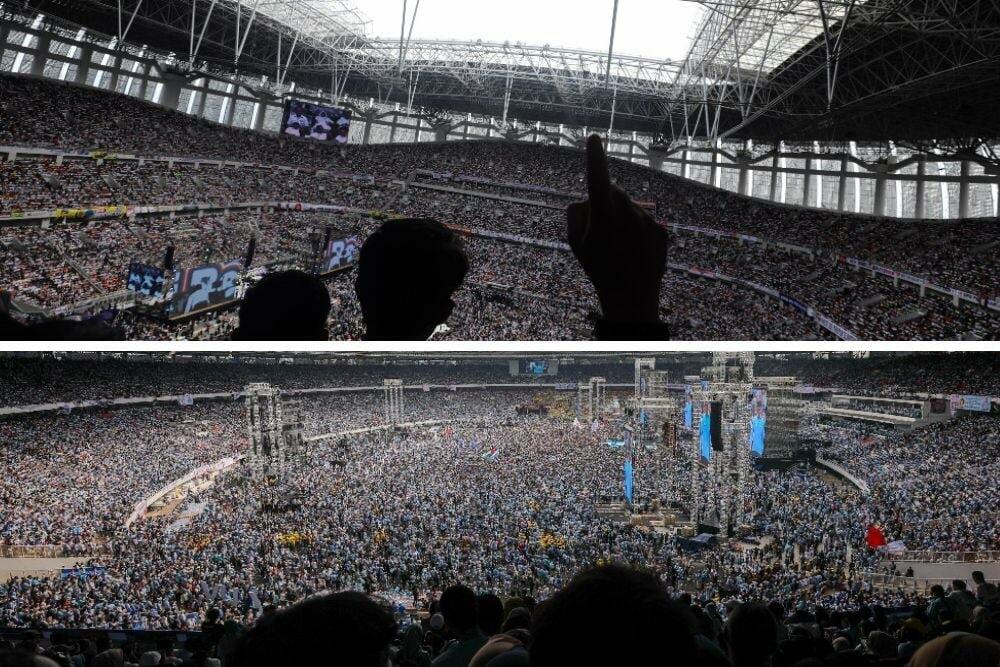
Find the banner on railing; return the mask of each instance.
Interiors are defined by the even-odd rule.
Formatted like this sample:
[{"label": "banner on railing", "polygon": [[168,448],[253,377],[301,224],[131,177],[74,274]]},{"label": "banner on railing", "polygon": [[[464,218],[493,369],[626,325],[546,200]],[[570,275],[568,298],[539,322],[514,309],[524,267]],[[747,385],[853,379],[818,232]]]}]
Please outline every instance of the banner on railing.
[{"label": "banner on railing", "polygon": [[849,341],[857,341],[859,338],[850,331],[822,315],[816,312],[815,317],[818,324],[832,333],[842,340]]},{"label": "banner on railing", "polygon": [[984,412],[990,412],[991,408],[991,397],[987,396],[965,395],[960,395],[954,394],[950,396],[951,409],[953,413],[962,410]]},{"label": "banner on railing", "polygon": [[61,219],[95,219],[117,218],[126,217],[129,213],[129,207],[125,206],[98,206],[89,208],[58,208],[53,211],[53,217]]}]

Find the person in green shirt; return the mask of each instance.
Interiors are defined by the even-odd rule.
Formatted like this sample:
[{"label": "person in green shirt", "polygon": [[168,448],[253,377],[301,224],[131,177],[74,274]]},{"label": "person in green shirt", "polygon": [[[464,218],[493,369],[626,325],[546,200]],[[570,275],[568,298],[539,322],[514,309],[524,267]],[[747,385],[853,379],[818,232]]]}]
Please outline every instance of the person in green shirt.
[{"label": "person in green shirt", "polygon": [[433,667],[468,667],[471,660],[488,639],[478,627],[477,610],[477,596],[471,589],[463,585],[454,585],[445,590],[440,599],[440,610],[445,622],[446,631],[454,640],[432,663]]}]

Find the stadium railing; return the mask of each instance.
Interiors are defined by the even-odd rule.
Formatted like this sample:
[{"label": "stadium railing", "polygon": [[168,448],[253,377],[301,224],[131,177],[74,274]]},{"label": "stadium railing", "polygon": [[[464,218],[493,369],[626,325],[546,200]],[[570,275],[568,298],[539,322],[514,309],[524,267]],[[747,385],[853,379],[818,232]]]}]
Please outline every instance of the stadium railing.
[{"label": "stadium railing", "polygon": [[909,550],[892,555],[892,561],[897,562],[925,562],[944,563],[951,562],[966,563],[989,562],[1000,562],[1000,551],[931,551]]},{"label": "stadium railing", "polygon": [[[866,573],[862,575],[864,581],[872,584],[875,588],[897,590],[925,594],[929,594],[931,588],[935,585],[940,585],[948,590],[954,580],[963,577],[937,578],[923,578],[871,573]],[[987,580],[1000,585],[1000,580]]]},{"label": "stadium railing", "polygon": [[0,545],[0,558],[77,558],[84,560],[102,555],[108,555],[105,548],[90,549],[87,554],[75,553],[64,545]]}]

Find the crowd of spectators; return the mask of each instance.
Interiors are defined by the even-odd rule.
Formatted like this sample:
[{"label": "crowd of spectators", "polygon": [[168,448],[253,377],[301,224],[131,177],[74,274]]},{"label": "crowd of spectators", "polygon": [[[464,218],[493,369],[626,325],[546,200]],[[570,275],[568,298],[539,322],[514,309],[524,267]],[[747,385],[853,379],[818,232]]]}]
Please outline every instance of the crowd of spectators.
[{"label": "crowd of spectators", "polygon": [[828,358],[793,356],[781,359],[758,355],[756,370],[757,375],[795,376],[817,387],[836,388],[852,394],[874,395],[887,397],[910,398],[924,394],[961,394],[1000,396],[1000,359],[997,355],[960,352],[942,354],[913,352],[897,354],[875,354],[861,358],[844,355],[832,355]]},{"label": "crowd of spectators", "polygon": [[[245,161],[245,166],[146,161],[35,157],[2,164],[0,212],[64,206],[198,204],[220,207],[244,201],[308,201],[436,219],[476,233],[498,233],[565,243],[565,206],[585,190],[582,153],[568,148],[501,142],[394,145],[344,148],[219,127],[123,97],[120,102],[159,130],[126,134],[106,116],[89,120],[103,104],[117,103],[101,91],[73,89],[80,102],[57,134],[24,115],[20,100],[66,95],[54,84],[8,76],[10,95],[0,108],[6,129],[0,143],[137,154]],[[674,338],[719,339],[810,339],[831,337],[799,311],[809,307],[865,338],[908,339],[994,338],[1000,327],[1000,316],[972,304],[954,305],[950,296],[848,269],[842,257],[857,256],[989,299],[997,293],[990,252],[1000,241],[983,222],[941,223],[868,219],[773,205],[734,195],[628,163],[612,160],[611,177],[636,200],[655,204],[659,221],[758,236],[772,243],[763,245],[682,232],[669,260],[762,285],[804,305],[785,308],[745,285],[685,277],[666,282],[662,299]],[[188,263],[211,257],[241,257],[250,234],[262,245],[260,261],[288,252],[301,257],[309,254],[305,231],[312,218],[232,213],[177,219],[57,225],[55,230],[16,230],[0,237],[13,259],[0,265],[0,283],[39,306],[65,305],[115,290],[129,261],[139,255],[158,259],[172,241]],[[455,339],[579,338],[586,327],[592,289],[568,251],[468,237],[474,249],[473,273],[455,301],[475,310],[460,312],[442,335]],[[126,316],[128,334],[168,338],[225,336],[233,329],[230,323],[167,325]],[[574,305],[480,289],[483,281],[539,295],[571,299]],[[333,336],[351,339],[358,333],[347,312],[333,318]],[[773,242],[793,243],[811,249],[813,255],[778,249]],[[274,177],[275,164],[298,169],[283,176]],[[712,308],[691,295],[706,291]]]},{"label": "crowd of spectators", "polygon": [[91,554],[100,549],[100,537],[120,525],[141,499],[192,469],[241,450],[246,438],[244,425],[237,420],[238,411],[211,404],[202,404],[182,410],[176,406],[93,412],[0,421],[0,465],[6,474],[0,479],[0,545],[62,545],[70,554]]},{"label": "crowd of spectators", "polygon": [[992,415],[965,416],[956,421],[934,423],[912,431],[874,432],[864,424],[828,428],[829,445],[821,450],[823,456],[839,462],[872,486],[870,504],[878,522],[887,527],[887,533],[911,550],[976,551],[1000,550],[1000,487],[995,483],[1000,475],[1000,420]]},{"label": "crowd of spectators", "polygon": [[[820,427],[823,455],[839,462],[872,486],[870,495],[806,466],[753,472],[746,495],[744,524],[716,547],[693,552],[685,541],[635,522],[611,519],[601,508],[620,495],[623,452],[607,443],[620,435],[621,423],[610,417],[592,424],[573,418],[571,394],[528,389],[406,392],[403,420],[459,419],[451,424],[348,436],[342,432],[385,424],[381,391],[297,397],[306,435],[325,435],[274,478],[263,478],[249,461],[238,462],[205,487],[194,487],[172,512],[124,525],[136,502],[196,466],[248,451],[240,403],[228,398],[215,402],[75,411],[0,421],[0,463],[9,473],[0,486],[0,544],[54,544],[98,569],[61,577],[27,576],[0,583],[0,627],[202,632],[184,645],[144,645],[140,639],[123,647],[130,657],[150,664],[202,664],[207,657],[241,665],[241,642],[251,643],[272,621],[317,603],[325,591],[356,590],[390,610],[385,650],[398,667],[418,653],[442,664],[477,664],[472,657],[508,622],[529,634],[490,642],[521,647],[537,665],[533,634],[544,636],[541,609],[553,608],[580,583],[573,576],[636,576],[605,567],[609,562],[646,568],[656,590],[693,614],[694,627],[722,654],[732,650],[725,630],[752,601],[766,602],[778,635],[770,652],[825,659],[844,653],[902,664],[924,643],[952,630],[996,635],[995,587],[971,581],[965,607],[914,587],[884,587],[865,575],[884,566],[884,555],[864,546],[866,526],[880,525],[888,540],[904,542],[910,550],[1000,550],[998,475],[1000,421],[994,415],[968,416],[904,433],[872,436],[864,427]],[[658,446],[635,451],[635,507],[691,507],[690,459]],[[184,372],[203,387],[219,389],[267,376],[305,386],[331,372],[324,368],[228,365],[215,375],[203,364],[162,364],[165,386],[181,382]],[[419,368],[430,380],[499,380],[505,373],[501,364]],[[449,620],[449,592],[458,581],[478,593],[482,626]],[[97,645],[57,634],[38,645],[47,652],[94,653]],[[541,402],[570,409],[569,415],[518,415],[517,407]],[[341,376],[359,383],[386,376],[387,368],[360,366]],[[44,361],[16,360],[19,367],[45,384]],[[79,373],[100,378],[99,363],[79,362]],[[124,379],[123,362],[106,362],[113,377]],[[106,397],[129,393],[109,380]],[[157,650],[157,663],[138,654]],[[583,373],[616,371],[595,365]],[[956,599],[967,584],[951,586]]]},{"label": "crowd of spectators", "polygon": [[[170,359],[155,361],[104,355],[95,359],[68,358],[55,363],[46,355],[0,355],[0,406],[9,406],[148,396],[169,396],[241,391],[249,382],[270,382],[287,389],[327,387],[380,386],[384,378],[400,378],[408,386],[520,382],[573,383],[597,376],[605,377],[609,383],[633,383],[635,370],[631,364],[597,360],[560,364],[556,375],[511,377],[507,360],[466,360],[453,364],[375,358],[366,363],[353,363],[347,358],[328,364],[283,364],[238,356],[232,363],[212,363],[212,359],[183,363]],[[755,364],[757,376],[796,377],[801,384],[853,394],[897,398],[921,398],[924,394],[1000,396],[1000,362],[993,353],[898,353],[860,358],[835,355],[828,358],[814,358],[809,355],[757,354]],[[698,375],[710,360],[706,354],[686,357],[657,357],[657,367],[679,382],[686,375]]]},{"label": "crowd of spectators", "polygon": [[[634,368],[631,364],[589,359],[582,363],[561,363],[555,375],[511,374],[507,358],[461,360],[457,363],[441,359],[421,360],[372,357],[367,363],[349,357],[333,358],[331,363],[306,363],[286,364],[254,355],[234,356],[232,363],[222,363],[208,355],[180,361],[170,357],[157,361],[138,359],[125,354],[116,359],[107,354],[88,359],[61,359],[57,362],[47,355],[16,356],[0,355],[0,407],[60,403],[72,401],[106,401],[110,399],[157,396],[173,396],[239,392],[252,382],[268,382],[286,390],[353,387],[380,387],[385,378],[401,379],[407,387],[492,384],[575,383],[598,375],[615,384],[628,384],[634,381]],[[705,359],[693,358],[684,364],[660,360],[660,367],[696,373]]]},{"label": "crowd of spectators", "polygon": [[835,401],[833,407],[869,413],[892,415],[917,419],[921,417],[923,412],[920,403],[903,403],[892,401],[888,402],[871,398],[864,398],[856,397]]}]

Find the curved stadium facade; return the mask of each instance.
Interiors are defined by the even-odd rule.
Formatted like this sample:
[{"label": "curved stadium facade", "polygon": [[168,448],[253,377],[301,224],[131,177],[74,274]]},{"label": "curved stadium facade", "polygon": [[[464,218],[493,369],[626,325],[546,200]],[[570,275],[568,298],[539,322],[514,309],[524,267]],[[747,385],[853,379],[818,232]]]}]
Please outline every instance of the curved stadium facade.
[{"label": "curved stadium facade", "polygon": [[[400,44],[364,38],[362,25],[342,24],[340,36],[313,36],[313,45],[294,24],[310,17],[276,16],[266,28],[263,18],[254,25],[249,7],[232,4],[245,15],[225,19],[246,39],[264,41],[256,30],[278,35],[277,56],[269,74],[248,72],[216,60],[181,60],[172,52],[133,42],[124,29],[152,19],[122,12],[123,40],[57,16],[28,13],[8,1],[2,7],[0,70],[111,90],[224,125],[277,133],[286,97],[341,105],[354,111],[349,143],[357,145],[490,139],[576,146],[592,131],[606,133],[612,156],[734,192],[781,204],[897,218],[956,219],[997,217],[1000,174],[986,144],[958,155],[915,150],[893,142],[752,140],[705,130],[712,102],[703,98],[701,110],[682,115],[683,125],[671,115],[678,102],[672,87],[687,79],[692,62],[678,63],[616,56],[605,80],[606,54],[521,45],[420,41],[406,42],[395,73],[393,57]],[[650,122],[658,113],[668,117],[673,136],[666,136]],[[800,44],[813,26],[799,25],[785,39]],[[328,61],[330,48],[339,54],[352,53],[346,65]],[[327,88],[313,86],[319,70],[329,70]],[[190,42],[200,44],[206,33],[193,23]],[[469,87],[484,86],[480,99]],[[462,80],[465,93],[449,77]],[[223,20],[220,2],[215,21]],[[385,76],[388,86],[372,81]],[[552,122],[561,118],[581,123]]]}]

